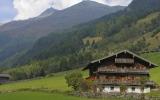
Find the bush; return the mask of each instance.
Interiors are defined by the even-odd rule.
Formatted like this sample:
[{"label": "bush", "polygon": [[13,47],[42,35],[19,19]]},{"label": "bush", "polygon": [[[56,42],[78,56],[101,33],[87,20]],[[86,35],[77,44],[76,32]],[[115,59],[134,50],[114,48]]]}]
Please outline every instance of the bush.
[{"label": "bush", "polygon": [[82,83],[83,79],[82,74],[78,72],[72,72],[74,73],[68,74],[65,76],[66,82],[68,85],[68,87],[72,87],[75,91],[78,91],[80,88],[80,84]]},{"label": "bush", "polygon": [[83,79],[81,82],[80,87],[79,87],[81,91],[86,92],[92,91],[94,86],[94,85],[92,80],[87,80]]}]

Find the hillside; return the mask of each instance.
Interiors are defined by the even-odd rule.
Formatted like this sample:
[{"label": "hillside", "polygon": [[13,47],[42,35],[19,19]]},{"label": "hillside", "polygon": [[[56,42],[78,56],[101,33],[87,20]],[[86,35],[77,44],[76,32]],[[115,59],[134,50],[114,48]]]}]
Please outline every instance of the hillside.
[{"label": "hillside", "polygon": [[[46,62],[46,67],[49,62],[54,66],[60,66],[60,68],[64,68],[71,69],[75,64],[76,66],[85,65],[89,61],[106,56],[109,53],[125,49],[128,49],[136,53],[148,51],[159,50],[159,45],[157,41],[159,41],[159,35],[160,29],[159,31],[160,22],[159,24],[160,16],[160,5],[159,7],[160,1],[158,0],[134,0],[129,6],[122,11],[112,14],[88,23],[76,26],[74,30],[69,30],[69,32],[55,33],[49,34],[49,35],[38,40],[32,48],[28,52],[18,59],[14,66],[19,65],[27,64],[31,61],[42,61]],[[58,64],[56,63],[58,58]],[[64,64],[67,63],[67,67],[66,64]]]},{"label": "hillside", "polygon": [[0,26],[0,42],[1,46],[0,51],[0,65],[3,66],[9,66],[11,65],[7,63],[9,62],[13,62],[15,57],[18,57],[27,51],[27,49],[31,48],[35,41],[41,37],[45,36],[52,32],[62,31],[63,30],[71,28],[72,26],[88,22],[109,14],[120,10],[124,8],[125,7],[116,6],[118,7],[109,7],[109,6],[94,2],[90,1],[84,1],[80,3],[69,8],[62,10],[58,10],[51,8],[42,13],[41,15],[35,18],[29,19],[27,20],[15,21],[7,23],[2,26]]},{"label": "hillside", "polygon": [[[149,59],[149,60],[154,62],[159,65],[160,65],[160,59],[159,61],[160,57],[160,52],[156,53],[155,52],[153,53],[147,53],[143,54],[144,57]],[[160,76],[160,72],[159,74],[160,70],[160,67],[158,67],[156,68],[151,70],[151,79],[160,84],[160,78],[157,76]]]}]

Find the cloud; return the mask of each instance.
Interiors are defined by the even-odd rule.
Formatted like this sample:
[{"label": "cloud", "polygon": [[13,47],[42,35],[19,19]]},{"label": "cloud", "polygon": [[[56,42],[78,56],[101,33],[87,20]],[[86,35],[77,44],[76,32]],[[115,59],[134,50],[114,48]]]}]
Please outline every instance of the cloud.
[{"label": "cloud", "polygon": [[38,16],[38,15],[50,7],[51,7],[51,4],[53,0],[15,0],[13,1],[14,7],[17,11],[17,17],[16,15],[15,20],[27,19],[30,18]]},{"label": "cloud", "polygon": [[99,1],[104,1],[105,4],[112,6],[121,5],[122,6],[126,6],[132,2],[132,0],[101,0]]},{"label": "cloud", "polygon": [[[14,7],[17,11],[17,16],[13,19],[18,20],[22,20],[38,16],[40,14],[46,10],[47,9],[51,7],[54,7],[56,9],[60,9],[58,10],[64,9],[80,2],[84,0],[15,0],[13,1]],[[117,5],[121,5],[125,6],[129,4],[132,0],[91,0],[94,1],[108,5],[113,6]]]},{"label": "cloud", "polygon": [[82,0],[53,0],[53,7],[57,9],[61,9],[59,10],[64,9],[66,8],[74,5],[78,3],[84,1]]},{"label": "cloud", "polygon": [[43,12],[47,9],[51,7],[53,7],[57,9],[64,9],[77,3],[81,2],[83,0],[15,0],[13,1],[14,7],[17,11],[17,16],[13,19],[17,20],[21,20],[30,18],[35,17],[42,13]]}]

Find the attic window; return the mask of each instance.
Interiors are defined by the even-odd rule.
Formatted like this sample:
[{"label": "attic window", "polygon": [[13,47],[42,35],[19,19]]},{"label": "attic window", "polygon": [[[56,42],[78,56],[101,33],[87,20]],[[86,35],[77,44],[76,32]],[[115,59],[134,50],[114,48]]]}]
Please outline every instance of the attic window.
[{"label": "attic window", "polygon": [[115,63],[119,63],[120,65],[120,63],[129,64],[133,64],[134,63],[134,59],[128,58],[115,58]]}]

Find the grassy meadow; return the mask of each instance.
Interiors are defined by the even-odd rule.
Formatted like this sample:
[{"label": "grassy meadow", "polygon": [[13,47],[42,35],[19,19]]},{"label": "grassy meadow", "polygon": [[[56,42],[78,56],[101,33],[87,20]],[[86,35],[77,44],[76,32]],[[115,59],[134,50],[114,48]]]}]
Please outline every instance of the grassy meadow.
[{"label": "grassy meadow", "polygon": [[1,100],[94,100],[92,99],[83,98],[77,97],[69,96],[61,94],[55,93],[55,94],[40,92],[18,92],[14,93],[10,93],[0,94],[0,96]]},{"label": "grassy meadow", "polygon": [[[0,93],[1,91],[0,98],[2,100],[91,100],[91,99],[75,97],[70,96],[66,95],[63,94],[63,92],[69,91],[72,89],[68,88],[68,87],[65,81],[64,76],[68,73],[72,72],[72,71],[68,71],[66,72],[65,72],[54,74],[51,76],[29,80],[22,81],[10,83],[8,84],[0,85]],[[159,65],[160,65],[160,52],[156,53],[148,53],[141,55],[144,57]],[[151,75],[151,79],[159,84],[160,84],[160,77],[159,79],[160,73],[160,67],[156,67],[158,68],[155,68],[150,71]],[[55,90],[59,91],[57,94],[56,92],[52,93],[38,92],[37,91],[35,92],[29,90],[40,90],[55,91]],[[84,76],[85,77],[86,77],[88,73],[86,72],[82,72]],[[28,90],[25,92],[23,92],[23,90]],[[14,91],[19,91],[17,92],[12,92]],[[73,70],[73,71],[77,71],[77,70]],[[59,92],[62,92],[62,94],[60,93]],[[80,69],[78,70],[79,71],[80,71]],[[110,98],[109,100],[111,100]]]},{"label": "grassy meadow", "polygon": [[[10,83],[8,84],[0,85],[0,92],[14,91],[21,90],[25,90],[30,89],[34,90],[38,89],[36,90],[40,89],[47,90],[53,91],[51,90],[56,90],[62,92],[69,91],[72,89],[68,88],[68,87],[64,78],[67,73],[70,73],[74,71],[81,71],[81,69],[77,69],[79,70],[74,70],[70,71],[62,72],[56,74],[52,74],[52,75],[40,78],[30,80],[26,80],[17,82]],[[88,74],[88,72],[84,71],[86,72],[82,72],[82,73],[85,78]]]},{"label": "grassy meadow", "polygon": [[[148,53],[141,55],[145,58],[146,58],[154,63],[158,65],[160,65],[160,52],[154,52],[152,53]],[[151,75],[151,80],[155,81],[156,83],[160,84],[160,67],[156,67],[158,68],[151,69],[150,73]]]}]

